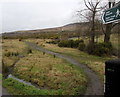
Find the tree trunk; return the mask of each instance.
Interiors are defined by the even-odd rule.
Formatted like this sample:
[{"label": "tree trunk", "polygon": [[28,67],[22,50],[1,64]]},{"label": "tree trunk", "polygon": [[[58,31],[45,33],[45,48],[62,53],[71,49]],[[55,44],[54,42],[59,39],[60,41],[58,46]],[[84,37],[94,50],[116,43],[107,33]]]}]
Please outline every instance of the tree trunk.
[{"label": "tree trunk", "polygon": [[92,22],[91,35],[91,44],[94,44],[95,40],[95,12],[93,12]]},{"label": "tree trunk", "polygon": [[104,38],[104,42],[108,43],[110,41],[111,29],[112,24],[107,24],[106,26],[106,30]]}]

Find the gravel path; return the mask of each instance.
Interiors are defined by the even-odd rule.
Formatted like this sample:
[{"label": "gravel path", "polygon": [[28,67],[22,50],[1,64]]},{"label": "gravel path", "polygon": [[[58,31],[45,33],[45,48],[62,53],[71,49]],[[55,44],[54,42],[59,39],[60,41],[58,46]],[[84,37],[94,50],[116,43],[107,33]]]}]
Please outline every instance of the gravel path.
[{"label": "gravel path", "polygon": [[29,42],[25,42],[28,46],[33,48],[34,49],[47,53],[58,57],[64,59],[70,63],[78,66],[82,69],[83,69],[83,70],[86,74],[88,77],[88,83],[87,90],[85,94],[86,95],[104,95],[104,82],[103,84],[101,80],[100,82],[100,80],[96,74],[90,69],[85,65],[81,64],[72,58],[68,56],[63,55],[58,53],[53,52],[38,46],[36,44]]}]

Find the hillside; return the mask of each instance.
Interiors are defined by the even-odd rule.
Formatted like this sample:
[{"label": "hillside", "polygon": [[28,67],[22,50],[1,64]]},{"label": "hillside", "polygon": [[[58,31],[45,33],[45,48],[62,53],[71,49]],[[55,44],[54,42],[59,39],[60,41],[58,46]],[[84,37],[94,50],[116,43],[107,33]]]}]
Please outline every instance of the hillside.
[{"label": "hillside", "polygon": [[[10,32],[8,32],[10,33],[6,32],[2,34],[3,37],[12,38],[16,38],[20,37],[25,38],[46,38],[44,37],[49,38],[53,36],[57,37],[61,34],[68,35],[68,33],[70,37],[72,37],[84,35],[88,35],[88,34],[90,30],[90,23],[86,22],[81,22],[83,23],[73,23],[69,24],[59,27],[51,28],[43,29],[29,30],[25,30]],[[118,33],[119,25],[116,25],[114,28],[113,26],[112,33]],[[98,27],[99,30],[96,30],[96,33],[103,34],[103,31],[101,26]],[[105,32],[105,27],[104,30]]]},{"label": "hillside", "polygon": [[[54,32],[67,31],[74,31],[78,29],[82,29],[84,25],[84,27],[89,23],[73,23],[71,24],[66,25],[59,27],[51,28],[43,29],[29,30],[23,30],[19,31],[9,32],[10,35],[10,33],[12,34],[15,33],[13,34],[18,33],[36,33],[49,32]],[[6,33],[7,33],[7,32],[6,31]]]},{"label": "hillside", "polygon": [[7,33],[9,32],[6,32],[1,35],[4,37],[12,38],[14,38],[18,37],[16,38],[21,37],[37,37],[43,35],[41,36],[45,36],[46,33],[48,37],[49,36],[51,35],[52,36],[56,34],[61,32],[62,34],[67,32],[71,33],[70,32],[73,34],[74,33],[78,33],[78,30],[80,34],[81,33],[84,31],[85,32],[88,27],[88,23],[73,23],[71,24],[66,25],[59,27],[51,28],[43,29],[29,30],[24,30],[11,32]]}]

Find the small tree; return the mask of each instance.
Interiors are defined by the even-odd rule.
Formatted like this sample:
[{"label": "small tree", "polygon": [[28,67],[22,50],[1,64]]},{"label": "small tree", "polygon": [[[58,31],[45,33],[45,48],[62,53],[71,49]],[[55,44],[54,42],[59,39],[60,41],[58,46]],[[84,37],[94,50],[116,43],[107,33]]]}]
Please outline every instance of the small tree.
[{"label": "small tree", "polygon": [[[87,9],[86,9],[79,11],[78,12],[79,16],[81,16],[85,18],[89,23],[90,31],[89,36],[90,34],[90,43],[93,44],[94,44],[95,40],[95,34],[96,36],[95,32],[96,26],[96,21],[100,20],[98,18],[100,17],[96,15],[98,15],[98,11],[99,12],[105,8],[107,6],[105,5],[99,5],[101,4],[101,0],[84,0],[84,3]],[[86,13],[81,13],[84,12]]]},{"label": "small tree", "polygon": [[[98,16],[99,12],[101,12],[101,10],[102,10],[106,7],[105,3],[104,5],[101,5],[102,1],[101,3],[102,0],[84,0],[84,3],[87,9],[85,9],[77,12],[79,12],[79,15],[83,16],[88,22],[89,23],[89,27],[90,31],[87,31],[90,33],[87,33],[90,37],[89,43],[88,46],[87,46],[91,53],[94,48],[95,42],[96,31],[97,33],[97,35],[100,30],[99,25],[98,27],[99,23],[100,25],[99,18],[101,14]],[[84,10],[85,13],[84,14],[82,13]],[[98,35],[97,36],[98,38]]]},{"label": "small tree", "polygon": [[[91,42],[91,44],[94,44],[95,41],[95,19],[96,19],[96,14],[97,14],[97,12],[99,12],[102,7],[99,7],[99,4],[100,4],[101,0],[84,0],[85,5],[90,12],[91,13],[91,19],[90,20],[91,20],[91,31],[90,32],[91,32],[91,41],[90,42]],[[98,7],[99,7],[99,8]]]}]

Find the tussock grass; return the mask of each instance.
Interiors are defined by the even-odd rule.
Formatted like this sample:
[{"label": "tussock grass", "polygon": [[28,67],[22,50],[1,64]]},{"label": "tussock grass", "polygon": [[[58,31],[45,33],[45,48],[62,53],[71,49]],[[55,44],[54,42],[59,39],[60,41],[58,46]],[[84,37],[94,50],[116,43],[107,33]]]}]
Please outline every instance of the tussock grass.
[{"label": "tussock grass", "polygon": [[3,58],[5,66],[9,67],[10,66],[15,62],[15,60],[19,59],[16,57],[8,57],[4,56]]},{"label": "tussock grass", "polygon": [[3,39],[2,42],[3,40],[3,45],[2,43],[3,49],[3,55],[4,53],[5,52],[17,52],[21,53],[26,46],[24,42],[20,41],[18,40],[20,39]]},{"label": "tussock grass", "polygon": [[2,42],[2,47],[3,45],[2,50],[2,58],[6,67],[7,65],[8,67],[12,65],[13,65],[14,62],[18,59],[17,55],[22,54],[20,55],[25,55],[26,52],[27,54],[27,47],[25,43],[21,41],[18,40],[20,39],[3,39]]},{"label": "tussock grass", "polygon": [[85,92],[86,85],[87,83],[87,79],[82,70],[76,66],[72,66],[74,65],[68,63],[62,59],[56,57],[55,59],[54,56],[46,54],[43,55],[43,52],[35,51],[33,51],[33,53],[28,55],[28,56],[20,60],[17,64],[14,70],[14,75],[20,78],[38,85],[41,89],[42,88],[50,90],[57,90],[61,89],[63,91],[62,94],[63,95],[68,95],[81,94]]},{"label": "tussock grass", "polygon": [[15,61],[15,60],[19,59],[17,57],[17,55],[22,54],[27,46],[26,46],[24,42],[20,41],[18,40],[20,39],[3,39],[2,42],[2,47],[3,45],[2,50],[2,57],[5,65],[7,66],[11,66]]}]

